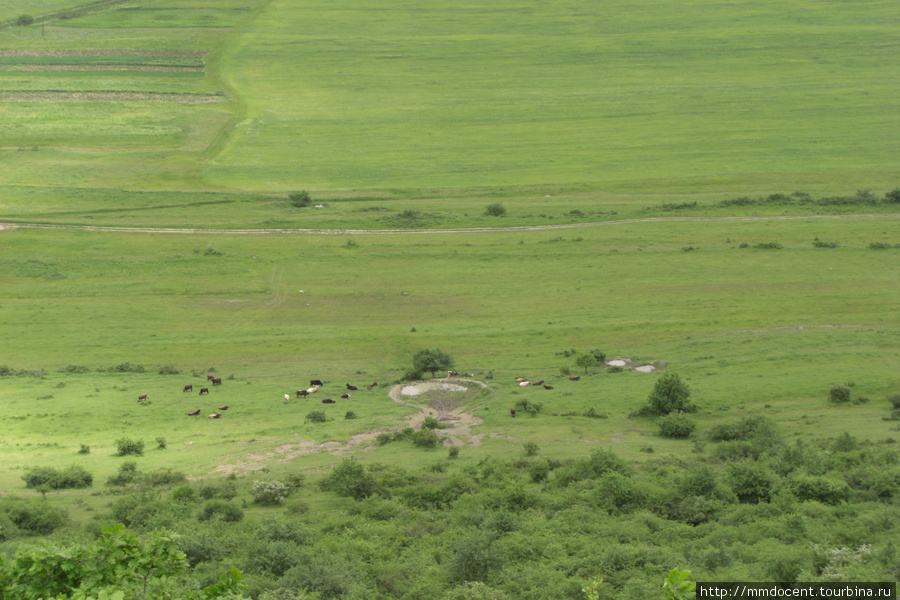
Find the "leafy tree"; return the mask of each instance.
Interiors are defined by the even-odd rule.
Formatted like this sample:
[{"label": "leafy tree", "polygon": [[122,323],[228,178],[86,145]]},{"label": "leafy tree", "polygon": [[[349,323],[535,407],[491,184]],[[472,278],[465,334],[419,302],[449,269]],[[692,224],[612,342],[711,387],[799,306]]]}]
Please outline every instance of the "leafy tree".
[{"label": "leafy tree", "polygon": [[16,25],[21,26],[28,26],[34,23],[34,17],[27,14],[23,14],[18,17],[16,21]]},{"label": "leafy tree", "polygon": [[418,351],[413,357],[413,364],[415,372],[431,372],[433,379],[437,371],[453,369],[453,358],[445,352],[437,348],[434,349],[423,349]]},{"label": "leafy tree", "polygon": [[251,492],[254,498],[255,503],[263,505],[273,505],[282,504],[285,500],[290,491],[288,487],[285,483],[278,481],[264,481],[258,480],[253,483]]},{"label": "leafy tree", "polygon": [[690,390],[677,373],[672,372],[663,374],[657,381],[648,398],[649,413],[656,415],[667,415],[673,412],[696,412],[696,407],[689,402]]},{"label": "leafy tree", "polygon": [[670,571],[664,581],[663,587],[666,592],[666,600],[694,600],[696,597],[696,583],[688,579],[691,572],[687,570],[681,571],[677,568]]},{"label": "leafy tree", "polygon": [[589,368],[597,365],[598,364],[597,360],[593,354],[587,353],[582,353],[577,356],[575,362],[576,366],[583,367],[586,375]]}]

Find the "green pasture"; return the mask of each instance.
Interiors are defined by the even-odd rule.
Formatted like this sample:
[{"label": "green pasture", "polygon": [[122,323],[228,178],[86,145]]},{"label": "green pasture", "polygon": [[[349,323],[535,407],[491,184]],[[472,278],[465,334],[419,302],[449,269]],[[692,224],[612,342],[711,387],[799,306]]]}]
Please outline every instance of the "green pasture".
[{"label": "green pasture", "polygon": [[[593,349],[678,372],[692,388],[702,427],[762,411],[799,440],[850,432],[862,439],[883,440],[893,436],[886,395],[896,392],[899,361],[896,311],[897,249],[871,250],[870,242],[897,243],[897,219],[814,219],[781,221],[628,223],[568,230],[485,233],[379,235],[191,234],[8,229],[0,237],[0,325],[5,333],[0,364],[29,373],[2,378],[4,472],[0,473],[3,490],[22,490],[21,470],[29,466],[86,464],[104,481],[122,459],[111,457],[114,441],[124,435],[143,438],[148,445],[141,467],[173,466],[192,476],[215,476],[220,465],[304,469],[336,463],[340,453],[299,454],[284,466],[258,454],[293,445],[345,442],[354,434],[402,427],[411,410],[389,401],[386,388],[410,369],[412,353],[423,347],[440,347],[454,356],[456,369],[490,385],[491,392],[471,407],[485,421],[470,433],[485,433],[482,445],[464,447],[465,456],[517,456],[525,441],[535,441],[549,456],[578,457],[601,444],[637,461],[648,444],[658,452],[686,453],[690,443],[658,438],[653,420],[628,417],[646,398],[657,376],[633,372],[609,373],[597,366],[573,383],[559,369],[580,373],[570,352]],[[303,423],[308,407],[324,408],[317,400],[282,400],[315,377],[327,381],[325,393],[337,398],[346,383],[381,386],[326,408],[333,421],[315,425]],[[368,441],[354,450],[364,460],[390,460],[413,451],[408,441],[379,447]],[[830,386],[850,382],[864,404],[836,407],[827,401]],[[540,416],[509,418],[509,408],[522,399],[544,404]],[[226,379],[208,398],[195,395],[209,367]],[[521,376],[544,380],[555,389],[520,388],[514,380]],[[128,363],[144,367],[148,373],[97,373]],[[204,417],[226,403],[231,406],[221,421]],[[415,450],[413,460],[431,461],[437,451]],[[153,439],[166,436],[170,449],[155,452]],[[836,248],[815,248],[814,239],[838,243]],[[82,443],[93,447],[88,457],[74,454]],[[579,416],[590,407],[607,418]],[[136,403],[140,393],[149,393],[150,406]],[[170,365],[182,375],[155,374]],[[358,420],[343,421],[345,410],[357,412]],[[756,248],[776,241],[782,249]],[[200,419],[185,415],[201,407]]]},{"label": "green pasture", "polygon": [[[113,190],[207,190],[278,194],[306,188],[317,198],[380,197],[419,198],[441,211],[449,199],[468,210],[484,192],[513,197],[533,211],[540,210],[546,194],[580,196],[573,209],[618,213],[615,200],[647,207],[676,198],[805,191],[818,195],[849,194],[863,188],[882,194],[897,186],[896,49],[896,15],[889,2],[839,5],[814,0],[788,6],[773,2],[654,4],[616,2],[592,5],[577,2],[464,4],[348,3],[231,2],[210,7],[202,2],[152,1],[115,4],[38,27],[6,27],[0,47],[0,108],[4,130],[0,156],[6,165],[0,184]],[[203,72],[20,70],[24,68],[110,63],[138,66],[137,54],[150,65],[203,61]],[[171,94],[152,98],[72,100],[79,92],[98,91]],[[211,94],[224,103],[183,105],[195,93]],[[11,187],[3,202],[18,202]],[[24,93],[54,91],[35,98]]]}]

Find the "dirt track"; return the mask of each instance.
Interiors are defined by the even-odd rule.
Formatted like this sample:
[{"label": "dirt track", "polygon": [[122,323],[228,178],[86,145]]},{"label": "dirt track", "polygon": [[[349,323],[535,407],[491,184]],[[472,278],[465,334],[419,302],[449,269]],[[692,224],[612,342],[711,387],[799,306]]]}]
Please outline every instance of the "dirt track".
[{"label": "dirt track", "polygon": [[900,218],[900,213],[876,214],[820,215],[778,216],[710,217],[654,217],[591,222],[546,225],[428,229],[307,229],[296,228],[284,229],[218,229],[196,228],[162,228],[42,224],[38,223],[0,223],[0,230],[20,228],[35,229],[53,229],[110,232],[197,234],[256,234],[358,235],[421,234],[457,233],[492,233],[567,229],[646,223],[711,222],[735,222],[800,220]]}]

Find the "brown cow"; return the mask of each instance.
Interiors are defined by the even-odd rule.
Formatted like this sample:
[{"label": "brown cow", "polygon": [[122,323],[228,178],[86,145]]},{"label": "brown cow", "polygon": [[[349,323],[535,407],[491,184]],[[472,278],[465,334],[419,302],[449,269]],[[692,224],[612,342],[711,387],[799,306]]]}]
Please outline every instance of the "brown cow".
[{"label": "brown cow", "polygon": [[213,419],[217,419],[221,417],[222,416],[221,413],[213,413],[208,416],[208,418]]},{"label": "brown cow", "polygon": [[196,416],[200,414],[201,410],[202,409],[198,409],[194,411],[188,413],[188,416]]},{"label": "brown cow", "polygon": [[539,386],[543,385],[544,381],[545,380],[539,380],[541,381],[534,382],[529,385],[535,386]]},{"label": "brown cow", "polygon": [[459,375],[459,373],[455,371],[448,371],[447,377],[458,377]]},{"label": "brown cow", "polygon": [[229,406],[230,405],[224,405],[226,406],[222,406],[218,407],[218,410],[228,410]]},{"label": "brown cow", "polygon": [[138,400],[139,402],[147,399],[149,395],[145,394],[141,394],[138,396]]},{"label": "brown cow", "polygon": [[310,394],[309,393],[308,391],[304,389],[305,390],[297,390],[296,393],[296,397],[306,396]]},{"label": "brown cow", "polygon": [[212,384],[215,385],[221,385],[222,383],[222,379],[220,378],[213,378],[212,380]]},{"label": "brown cow", "polygon": [[205,387],[204,387],[200,389],[199,395],[208,394],[209,394],[209,388]]},{"label": "brown cow", "polygon": [[193,385],[191,384],[184,386],[183,391],[184,392],[192,391],[193,389]]},{"label": "brown cow", "polygon": [[580,380],[580,376],[572,376],[574,377],[569,377],[569,380],[572,381],[578,381]]},{"label": "brown cow", "polygon": [[511,417],[515,418],[516,414],[516,411],[513,407],[510,411]]}]

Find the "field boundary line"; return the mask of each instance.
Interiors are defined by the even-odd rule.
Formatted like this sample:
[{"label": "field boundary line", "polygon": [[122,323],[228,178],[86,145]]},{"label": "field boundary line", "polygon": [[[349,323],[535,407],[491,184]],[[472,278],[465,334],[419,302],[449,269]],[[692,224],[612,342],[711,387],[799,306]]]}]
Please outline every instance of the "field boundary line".
[{"label": "field boundary line", "polygon": [[0,230],[17,229],[39,229],[139,233],[268,235],[272,234],[293,235],[381,235],[471,233],[492,233],[554,230],[651,223],[739,222],[794,220],[814,219],[821,220],[892,218],[900,218],[900,212],[880,214],[817,215],[796,216],[792,215],[763,216],[701,217],[654,217],[578,223],[500,227],[465,227],[434,229],[379,229],[289,228],[256,228],[248,229],[228,228],[224,229],[208,228],[169,228],[75,225],[36,223],[0,223]]}]

